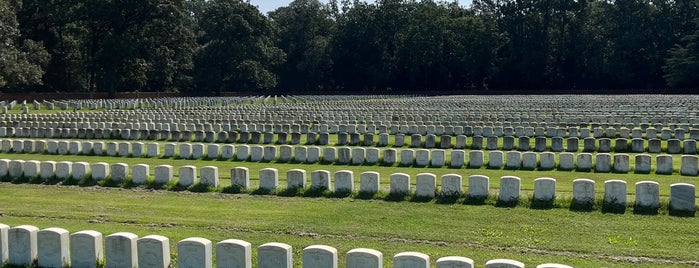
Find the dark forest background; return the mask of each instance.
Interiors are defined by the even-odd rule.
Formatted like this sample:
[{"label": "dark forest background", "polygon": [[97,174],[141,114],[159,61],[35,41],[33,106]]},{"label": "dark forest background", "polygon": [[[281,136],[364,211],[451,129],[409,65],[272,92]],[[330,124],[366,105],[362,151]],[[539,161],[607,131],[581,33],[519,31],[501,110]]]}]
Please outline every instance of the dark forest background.
[{"label": "dark forest background", "polygon": [[374,3],[345,0],[323,4],[315,0],[297,0],[268,14],[262,14],[255,6],[240,0],[0,0],[0,91],[7,92],[175,92],[202,95],[230,92],[340,93],[347,92],[457,92],[462,93],[498,90],[600,90],[629,93],[651,89],[683,89],[689,92],[699,85],[699,17],[696,0],[474,0],[471,7],[463,7],[454,2],[399,0],[379,0]]}]

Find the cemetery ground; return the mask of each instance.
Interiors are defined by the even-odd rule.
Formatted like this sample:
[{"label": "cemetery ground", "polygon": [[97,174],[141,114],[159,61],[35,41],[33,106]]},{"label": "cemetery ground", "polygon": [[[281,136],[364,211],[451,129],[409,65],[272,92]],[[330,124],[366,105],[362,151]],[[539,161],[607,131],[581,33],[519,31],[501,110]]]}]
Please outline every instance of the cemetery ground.
[{"label": "cemetery ground", "polygon": [[[258,246],[272,241],[292,245],[294,267],[301,267],[303,248],[316,244],[337,247],[339,268],[344,266],[348,250],[367,247],[382,252],[384,267],[392,267],[394,254],[410,251],[426,253],[433,261],[450,255],[472,258],[478,268],[491,259],[514,259],[532,267],[544,263],[561,263],[578,267],[699,267],[699,229],[695,215],[699,128],[699,96],[567,96],[462,96],[458,97],[368,96],[270,96],[109,100],[55,100],[29,103],[1,102],[0,121],[0,223],[12,226],[61,227],[71,232],[95,230],[105,235],[127,231],[139,236],[160,235],[169,238],[172,263],[177,266],[177,240],[199,236],[215,242],[237,238],[252,243],[253,263],[257,263]],[[582,197],[577,179],[588,179],[595,183],[581,192],[595,196],[592,206],[574,205],[573,196]],[[472,199],[465,191],[480,188],[490,191],[486,199]],[[248,168],[250,184],[236,187],[245,176],[231,171],[240,167]],[[304,189],[286,189],[301,177],[294,169],[304,170]],[[554,201],[534,201],[535,179],[543,178],[536,183],[537,195],[550,193]],[[368,183],[372,179],[359,174],[372,171],[380,174],[380,186]],[[471,175],[489,176],[489,186],[470,182]],[[515,204],[499,200],[498,193],[520,197]],[[517,176],[517,188],[499,179],[504,176]],[[353,173],[352,192],[346,192],[348,178],[346,170]],[[275,169],[279,176],[261,176],[262,170]],[[649,199],[660,207],[655,210],[634,203],[648,204]],[[460,196],[441,195],[459,188]],[[408,174],[410,184],[400,184],[406,177],[394,173]],[[322,192],[311,185],[330,188]]]},{"label": "cemetery ground", "polygon": [[[699,250],[696,218],[667,216],[667,202],[670,184],[687,180],[681,176],[625,174],[565,171],[536,171],[495,169],[407,168],[366,165],[267,163],[234,161],[63,155],[60,160],[117,163],[157,165],[161,164],[206,166],[215,165],[221,170],[221,185],[214,192],[198,193],[189,191],[159,190],[152,187],[128,185],[128,181],[116,188],[85,185],[62,185],[57,181],[39,184],[24,181],[4,182],[0,188],[1,222],[10,225],[31,224],[41,228],[59,226],[72,232],[91,228],[107,234],[127,230],[141,236],[152,234],[164,235],[173,241],[196,236],[218,241],[230,238],[242,239],[257,245],[278,240],[293,246],[296,265],[300,265],[301,249],[312,244],[332,245],[342,252],[361,247],[376,249],[384,253],[386,265],[390,265],[392,255],[405,251],[424,252],[434,259],[449,255],[466,256],[480,263],[497,258],[517,259],[527,264],[555,262],[582,267],[623,267],[633,264],[642,267],[691,267],[699,264],[696,259]],[[221,192],[230,184],[230,176],[227,171],[236,166],[250,167],[252,189],[256,188],[257,170],[272,166],[282,174],[292,168],[335,171],[346,169],[358,174],[364,171],[379,171],[384,182],[391,173],[403,172],[414,176],[425,171],[440,175],[451,173],[467,176],[477,174],[491,177],[491,191],[498,191],[497,178],[507,175],[522,177],[522,201],[514,208],[494,207],[494,200],[486,200],[484,205],[463,204],[465,200],[421,200],[387,201],[385,192],[367,200],[354,196],[344,198],[324,197],[289,197],[283,190],[274,195],[256,195],[249,192],[234,194]],[[605,179],[622,179],[631,185],[637,181],[652,179],[659,182],[662,207],[657,215],[635,214],[631,204],[624,213],[604,213],[597,208],[590,211],[572,211],[568,209],[572,187],[572,179],[587,178],[597,181],[598,188]],[[557,179],[557,201],[551,209],[532,208],[528,198],[533,192],[533,178],[550,177]],[[29,154],[0,154],[0,158],[44,160],[56,159],[55,155]],[[629,200],[633,200],[633,187],[629,187]],[[284,175],[280,175],[280,185],[286,185]]]}]

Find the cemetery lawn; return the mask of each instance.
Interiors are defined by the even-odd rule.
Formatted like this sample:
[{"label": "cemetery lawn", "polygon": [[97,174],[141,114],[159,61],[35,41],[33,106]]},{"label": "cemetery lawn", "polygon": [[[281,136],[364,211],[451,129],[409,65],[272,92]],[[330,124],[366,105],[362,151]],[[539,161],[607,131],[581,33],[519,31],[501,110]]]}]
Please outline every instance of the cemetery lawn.
[{"label": "cemetery lawn", "polygon": [[300,267],[302,249],[308,245],[323,244],[335,247],[339,250],[340,263],[344,263],[344,253],[353,248],[372,248],[383,252],[386,267],[390,267],[393,254],[405,251],[418,251],[430,255],[432,262],[441,257],[452,255],[471,257],[480,266],[490,259],[507,258],[519,260],[530,266],[550,262],[563,263],[579,267],[626,267],[632,265],[640,267],[691,267],[699,265],[699,223],[696,218],[673,217],[666,215],[644,216],[627,212],[623,214],[606,214],[599,212],[575,212],[559,208],[540,210],[523,207],[501,208],[485,205],[442,204],[413,202],[396,202],[347,198],[311,198],[240,194],[178,192],[140,188],[114,188],[0,183],[0,222],[12,226],[31,224],[40,228],[61,227],[73,232],[90,229],[107,234],[122,231],[132,232],[140,236],[155,234],[168,236],[174,254],[177,241],[189,237],[203,237],[216,242],[231,238],[249,241],[255,247],[268,242],[283,242],[293,246],[295,267]]}]

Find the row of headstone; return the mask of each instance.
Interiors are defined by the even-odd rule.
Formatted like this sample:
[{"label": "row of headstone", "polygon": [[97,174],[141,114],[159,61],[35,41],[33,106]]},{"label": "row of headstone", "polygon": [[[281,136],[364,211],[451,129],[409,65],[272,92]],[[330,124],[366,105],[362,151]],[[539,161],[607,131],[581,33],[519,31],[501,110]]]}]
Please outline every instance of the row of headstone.
[{"label": "row of headstone", "polygon": [[[405,111],[407,117],[418,119],[441,118],[445,114],[455,111],[469,114],[476,109],[483,117],[508,119],[502,112],[506,111],[514,111],[514,120],[528,121],[527,117],[536,118],[556,119],[560,120],[573,115],[579,115],[584,112],[590,120],[604,122],[626,120],[627,118],[616,116],[610,116],[608,109],[619,108],[615,105],[605,106],[605,104],[619,102],[607,100],[596,100],[592,103],[599,106],[594,106],[585,107],[590,109],[571,109],[575,107],[583,108],[578,105],[572,105],[568,102],[557,101],[543,104],[547,107],[544,107],[535,99],[531,101],[518,101],[514,106],[506,105],[507,109],[502,105],[514,101],[507,98],[495,100],[484,100],[477,98],[460,99],[458,104],[455,99],[451,100],[439,98],[413,98],[407,101],[397,100],[393,97],[389,98],[385,96],[368,96],[367,98],[379,99],[378,105],[373,105],[377,112],[394,111],[400,112]],[[627,115],[639,122],[645,120],[638,118],[646,113],[655,119],[651,121],[663,122],[680,121],[689,121],[685,119],[678,120],[667,117],[682,116],[685,111],[675,106],[669,107],[665,106],[670,102],[651,100],[657,102],[653,109],[621,110],[617,114]],[[329,97],[315,96],[314,103],[303,101],[293,102],[295,105],[287,105],[283,107],[301,109],[298,111],[311,110],[317,107],[323,108],[337,103],[323,104],[323,100],[329,100]],[[132,108],[140,107],[144,101],[135,100],[99,100],[100,103],[108,102],[131,103]],[[551,116],[550,112],[545,116],[536,114],[540,110],[544,110],[551,107],[560,107],[565,110],[558,110],[556,116]],[[210,100],[202,101],[195,99],[188,99],[200,104],[211,104],[220,105],[223,101]],[[405,105],[405,103],[419,103],[423,107],[427,105],[433,106],[431,110],[423,109],[415,109],[415,105]],[[416,110],[428,114],[423,116],[410,116],[410,110]],[[338,99],[339,103],[354,104],[353,100],[347,99]],[[247,105],[261,110],[266,106],[262,105]],[[244,102],[237,100],[224,102],[240,104]],[[168,99],[167,102],[175,103],[182,102],[174,99]],[[366,103],[361,106],[366,110],[375,110],[366,108]],[[360,109],[349,109],[351,113]],[[518,113],[524,118],[516,118]],[[569,106],[557,106],[564,103]],[[493,102],[501,104],[492,106]],[[602,113],[596,115],[598,109]],[[178,105],[165,105],[170,107]],[[635,104],[640,106],[639,101]],[[95,102],[93,99],[88,102]],[[537,99],[546,99],[541,97]],[[485,107],[489,109],[480,109]],[[491,106],[483,106],[489,104]],[[433,115],[428,112],[433,112]]]},{"label": "row of headstone", "polygon": [[[0,177],[15,179],[20,178],[40,179],[42,181],[52,179],[81,181],[87,179],[100,181],[108,179],[116,183],[120,183],[130,178],[133,184],[140,185],[148,183],[151,177],[150,166],[146,164],[136,164],[130,170],[128,164],[122,163],[109,164],[102,162],[92,163],[63,161],[57,162],[53,161],[19,160],[0,159]],[[219,187],[218,166],[207,166],[199,168],[199,176],[197,176],[197,166],[185,165],[178,168],[178,185],[188,187],[197,184],[213,187]],[[174,174],[172,165],[157,165],[154,169],[152,182],[158,184],[167,184],[173,181]]]},{"label": "row of headstone", "polygon": [[[648,140],[655,139],[666,140],[675,139],[680,140],[691,139],[699,139],[699,129],[686,130],[679,128],[675,130],[663,129],[658,133],[655,128],[648,128],[644,133],[639,129],[624,129],[617,135],[614,128],[609,128],[603,133],[601,128],[595,128],[591,135],[589,128],[569,128],[549,128],[549,132],[560,132],[556,135],[543,135],[543,128],[517,128],[512,132],[509,127],[502,131],[493,131],[491,127],[437,127],[437,131],[410,131],[413,127],[396,126],[374,125],[364,130],[353,130],[344,125],[308,124],[299,125],[279,124],[250,125],[244,124],[236,125],[213,123],[198,124],[152,123],[145,122],[137,123],[93,123],[37,122],[31,121],[24,124],[20,122],[9,123],[0,120],[0,137],[63,138],[105,138],[139,140],[182,140],[234,142],[275,143],[286,143],[293,140],[294,135],[306,135],[308,141],[315,142],[322,135],[337,135],[339,143],[371,145],[376,144],[381,145],[383,139],[388,140],[389,136],[403,135],[436,136],[452,138],[459,136],[490,138],[520,137],[543,138],[576,138],[581,139],[592,138],[597,139],[606,138],[641,139]],[[569,130],[571,134],[562,135]],[[414,126],[417,130],[422,127]]]},{"label": "row of headstone", "polygon": [[[587,153],[562,153],[556,154],[551,152],[487,151],[473,150],[468,152],[468,162],[466,158],[466,150],[451,150],[447,160],[447,151],[440,149],[405,149],[399,150],[391,148],[387,149],[356,147],[336,147],[295,146],[285,145],[281,146],[241,145],[196,144],[182,143],[178,144],[166,143],[161,156],[159,144],[155,143],[127,142],[92,142],[86,141],[0,140],[0,151],[5,152],[42,153],[68,155],[97,155],[139,157],[177,157],[185,159],[216,159],[260,162],[267,161],[314,163],[318,162],[355,165],[370,164],[393,165],[397,163],[402,166],[430,167],[473,168],[513,169],[568,170],[625,173],[632,171],[629,154]],[[655,166],[651,165],[653,156],[647,154],[635,154],[633,171],[637,173],[649,173],[653,171],[658,174],[674,174],[673,155],[663,154],[655,155]],[[681,155],[679,175],[692,176],[699,175],[699,157],[692,155]]]},{"label": "row of headstone", "polygon": [[[118,183],[130,178],[133,184],[145,184],[149,182],[150,174],[150,166],[146,164],[134,165],[129,175],[129,166],[123,163],[109,164],[101,162],[91,164],[83,162],[53,161],[17,160],[0,159],[0,177],[18,178],[23,176],[45,180],[55,178],[65,180],[71,179],[75,180],[92,179],[98,181],[108,179]],[[307,188],[332,190],[336,192],[378,193],[381,189],[380,173],[370,171],[361,173],[359,179],[359,189],[355,189],[354,173],[346,169],[333,173],[332,180],[330,172],[325,170],[316,170],[311,172],[309,181],[306,170],[292,169],[286,173],[287,189]],[[399,195],[406,195],[413,192],[419,197],[435,198],[437,194],[444,196],[463,196],[463,177],[455,173],[441,176],[441,192],[437,188],[437,176],[430,173],[420,173],[415,178],[415,189],[411,188],[411,176],[404,173],[390,174],[389,193]],[[219,187],[219,178],[218,167],[212,166],[201,167],[197,178],[197,167],[189,165],[178,167],[178,185],[186,187],[198,184],[209,187]],[[671,185],[671,210],[683,210],[694,211],[695,190],[693,185],[681,183]],[[644,182],[636,184],[637,205],[647,206],[648,200],[653,200],[650,206],[659,208],[658,182]],[[468,177],[467,198],[484,199],[490,195],[490,180],[487,176],[473,175]],[[513,176],[505,176],[500,179],[499,200],[503,202],[511,202],[519,199],[521,179]],[[539,178],[534,181],[534,200],[551,201],[556,198],[556,180],[551,178]],[[594,201],[594,181],[585,179],[574,180],[573,202],[590,203]],[[626,204],[626,182],[615,180],[605,181],[605,202],[614,202]],[[280,187],[278,170],[273,168],[264,168],[259,171],[259,189],[272,190]],[[230,170],[231,185],[243,189],[251,189],[249,168],[237,167]],[[167,184],[173,181],[173,167],[169,165],[160,165],[155,167],[152,182],[158,184]],[[643,191],[649,187],[656,190]]]},{"label": "row of headstone", "polygon": [[[697,142],[693,139],[682,140],[678,139],[668,139],[665,147],[662,140],[658,139],[647,140],[639,138],[630,139],[622,138],[611,139],[605,138],[596,139],[591,137],[582,139],[576,138],[553,138],[521,136],[522,137],[506,136],[501,138],[494,136],[485,137],[481,136],[474,136],[470,138],[464,135],[454,137],[447,135],[440,136],[429,134],[425,136],[418,134],[407,136],[402,134],[394,135],[392,142],[388,134],[350,134],[342,132],[337,135],[336,145],[365,146],[390,146],[399,147],[408,146],[414,148],[469,149],[537,151],[570,152],[576,152],[580,150],[581,144],[583,152],[631,152],[640,153],[644,152],[655,153],[665,152],[671,154],[697,154]],[[301,144],[316,145],[327,145],[331,142],[329,134],[312,132],[305,134],[297,132],[275,134],[271,132],[200,131],[168,131],[117,129],[89,129],[85,130],[73,128],[52,129],[48,128],[23,128],[19,129],[0,127],[0,137],[14,137],[38,139],[45,138],[104,139],[190,141],[213,143],[282,144],[297,145]]]},{"label": "row of headstone", "polygon": [[[97,263],[104,261],[105,267],[116,268],[131,268],[136,267],[147,268],[166,268],[174,266],[170,250],[170,239],[160,235],[149,235],[141,237],[129,232],[119,232],[104,236],[99,231],[88,230],[71,233],[64,229],[56,227],[41,229],[31,225],[23,225],[12,227],[0,223],[0,263],[21,266],[29,266],[36,260],[38,267],[97,267]],[[253,267],[252,244],[246,241],[235,239],[226,239],[215,244],[209,239],[198,237],[190,237],[177,242],[175,251],[177,267],[186,268],[204,268],[219,267]],[[292,268],[294,252],[291,245],[277,242],[270,242],[257,247],[257,268]],[[311,245],[302,250],[302,267],[306,268],[323,267],[338,268],[338,249],[325,245]],[[345,256],[345,268],[383,268],[384,254],[377,250],[366,248],[356,248],[348,251]],[[428,268],[433,266],[429,255],[418,252],[400,252],[393,256],[393,268]],[[459,256],[446,256],[436,260],[435,267],[440,268],[462,267],[469,268],[475,267],[472,259]],[[512,259],[493,259],[485,263],[485,268],[523,268],[526,264]],[[535,266],[539,268],[570,268],[571,266],[560,264],[548,263]]]}]

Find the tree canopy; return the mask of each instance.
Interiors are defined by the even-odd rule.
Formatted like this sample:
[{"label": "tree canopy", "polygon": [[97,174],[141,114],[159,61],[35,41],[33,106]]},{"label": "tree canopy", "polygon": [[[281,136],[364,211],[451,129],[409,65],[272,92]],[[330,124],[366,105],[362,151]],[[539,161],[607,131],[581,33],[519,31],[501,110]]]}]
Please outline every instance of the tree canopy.
[{"label": "tree canopy", "polygon": [[0,90],[9,92],[26,90],[75,92],[178,91],[199,95],[219,94],[224,91],[253,92],[272,90],[292,93],[343,92],[475,92],[486,90],[610,89],[630,93],[639,90],[674,88],[685,89],[699,86],[699,19],[696,0],[634,0],[612,1],[590,0],[474,0],[469,8],[455,2],[424,0],[330,0],[328,4],[315,0],[296,0],[265,15],[245,0],[90,0],[84,1],[0,0]]}]

